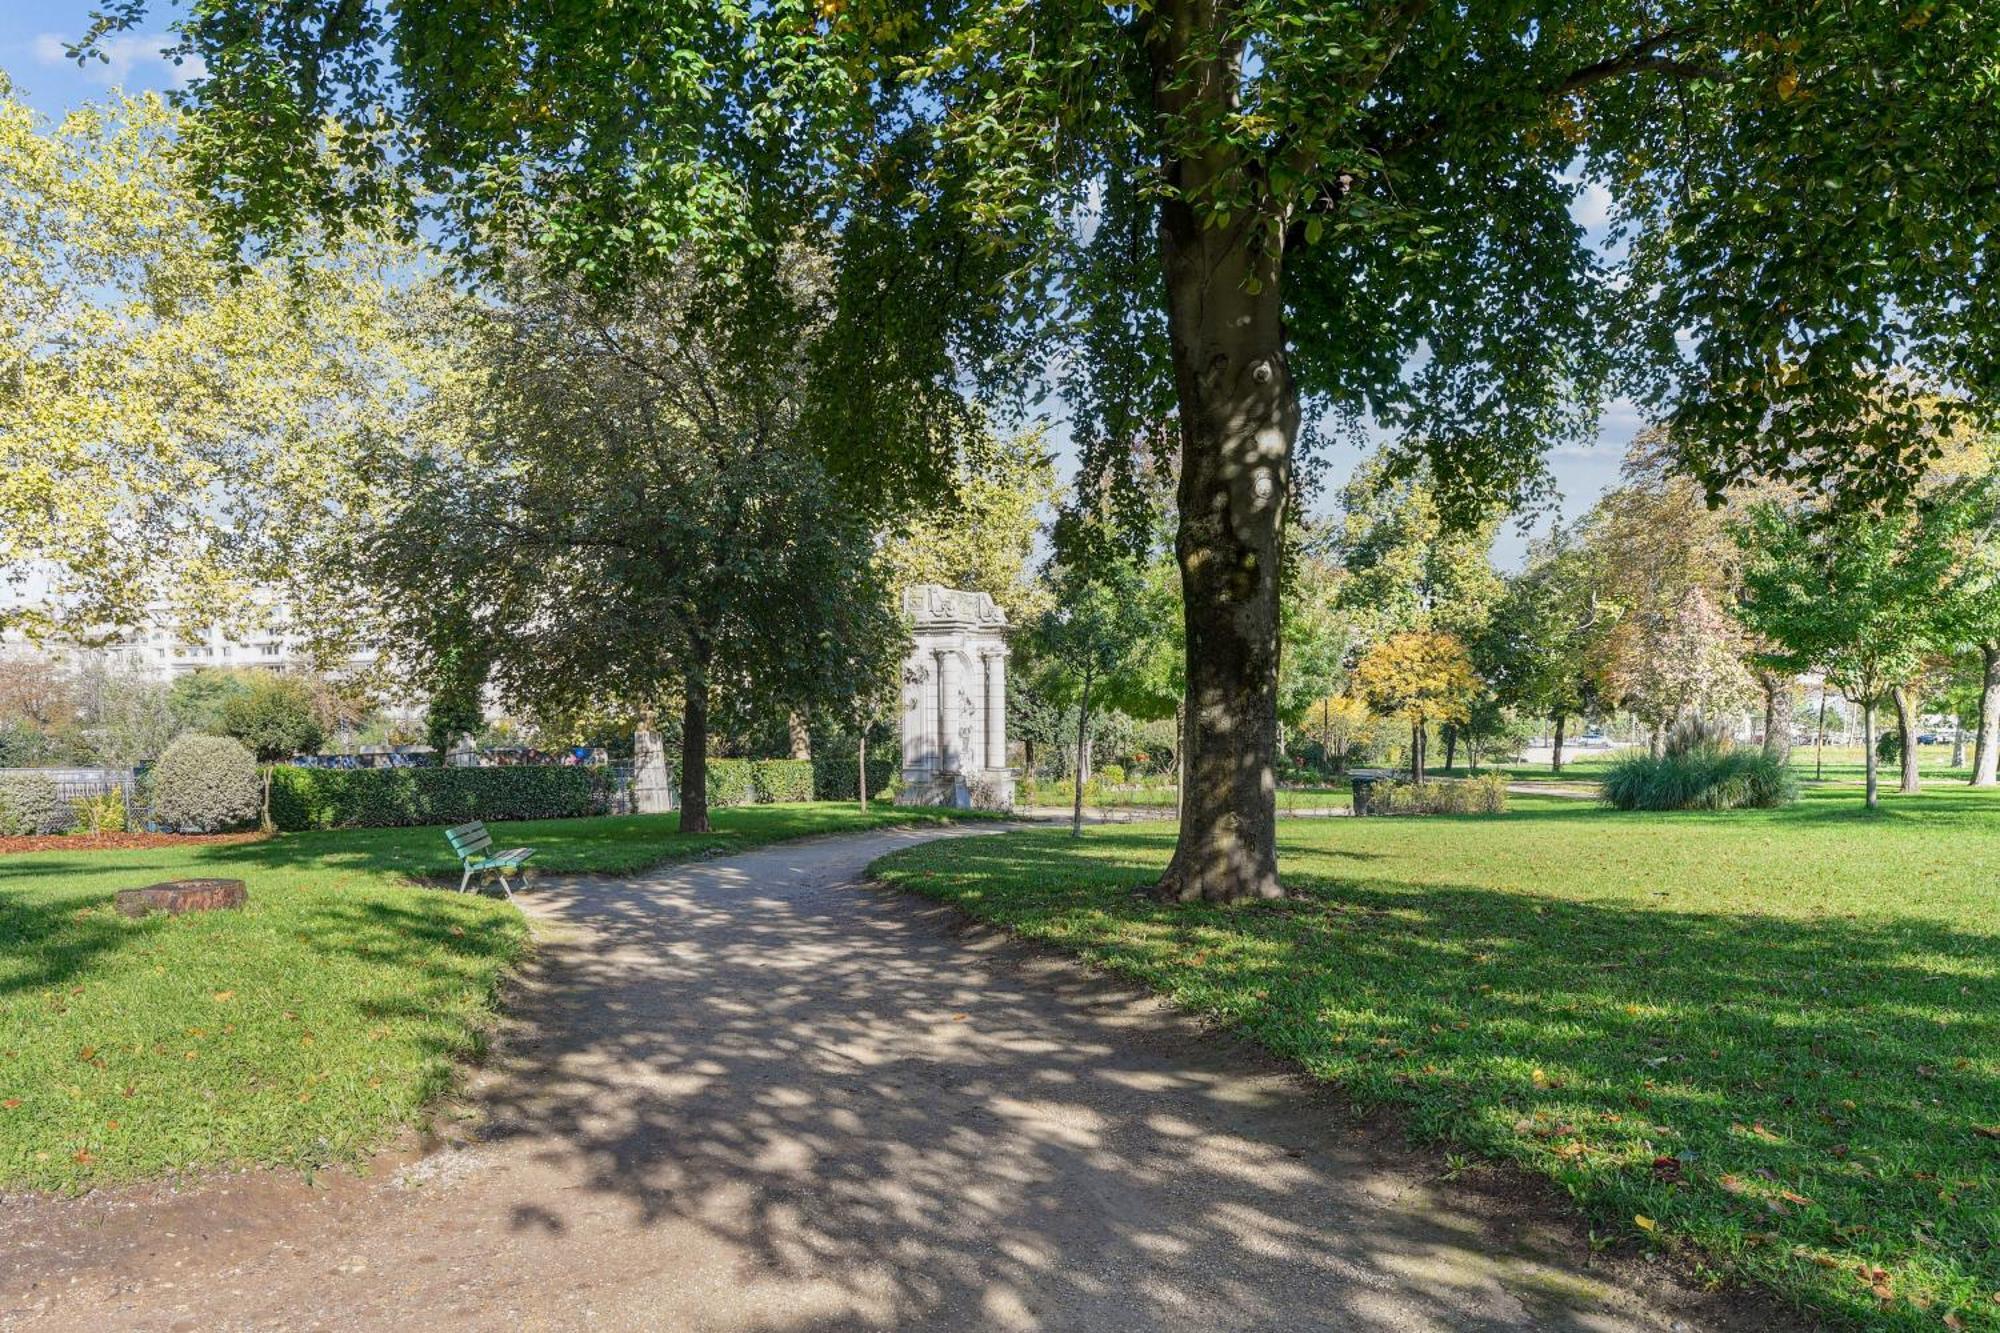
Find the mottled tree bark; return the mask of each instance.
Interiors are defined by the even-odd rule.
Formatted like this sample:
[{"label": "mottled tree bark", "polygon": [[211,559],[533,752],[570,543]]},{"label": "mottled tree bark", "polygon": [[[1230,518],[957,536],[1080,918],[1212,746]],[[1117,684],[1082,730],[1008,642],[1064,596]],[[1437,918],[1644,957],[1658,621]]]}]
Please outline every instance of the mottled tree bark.
[{"label": "mottled tree bark", "polygon": [[1558,713],[1552,716],[1553,727],[1552,746],[1552,773],[1560,775],[1562,768],[1566,718],[1566,714]]},{"label": "mottled tree bark", "polygon": [[797,712],[790,712],[787,719],[789,754],[789,758],[795,761],[808,761],[812,758],[810,734],[805,721]]},{"label": "mottled tree bark", "polygon": [[1793,712],[1792,679],[1783,673],[1763,672],[1758,676],[1765,695],[1764,734],[1763,754],[1782,765],[1790,763],[1793,735]]},{"label": "mottled tree bark", "polygon": [[1975,745],[1974,773],[1971,781],[1973,786],[1993,786],[2000,781],[2000,642],[1981,646],[1983,668],[1980,713]]},{"label": "mottled tree bark", "polygon": [[1899,734],[1899,790],[1903,793],[1917,793],[1920,789],[1915,699],[1911,690],[1908,686],[1896,686],[1891,692],[1898,718]]},{"label": "mottled tree bark", "polygon": [[[1181,435],[1176,554],[1184,589],[1187,701],[1182,816],[1175,853],[1157,889],[1164,899],[1227,902],[1280,896],[1275,843],[1276,813],[1275,752],[1280,556],[1300,407],[1285,348],[1278,253],[1253,248],[1247,226],[1203,227],[1187,203],[1171,198],[1161,208],[1160,235]],[[1209,164],[1175,159],[1166,167],[1182,189],[1198,188]]]},{"label": "mottled tree bark", "polygon": [[680,831],[684,833],[705,833],[711,831],[706,788],[706,760],[709,690],[705,666],[697,665],[690,669],[686,682],[683,715],[682,741]]}]

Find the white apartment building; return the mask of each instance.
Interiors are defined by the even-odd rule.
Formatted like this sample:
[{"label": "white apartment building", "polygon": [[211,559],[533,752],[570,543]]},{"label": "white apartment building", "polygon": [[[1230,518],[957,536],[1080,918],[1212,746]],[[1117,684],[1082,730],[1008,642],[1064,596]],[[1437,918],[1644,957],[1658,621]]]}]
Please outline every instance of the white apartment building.
[{"label": "white apartment building", "polygon": [[[239,636],[218,627],[190,634],[174,626],[166,607],[155,608],[147,623],[134,633],[101,646],[34,645],[16,630],[0,634],[0,652],[41,656],[54,663],[78,667],[97,664],[165,683],[204,668],[248,668],[281,672],[307,670],[313,665],[299,637],[286,632],[284,614],[274,608],[264,626]],[[376,653],[371,649],[359,651],[332,666],[333,674],[366,669],[376,664]]]}]

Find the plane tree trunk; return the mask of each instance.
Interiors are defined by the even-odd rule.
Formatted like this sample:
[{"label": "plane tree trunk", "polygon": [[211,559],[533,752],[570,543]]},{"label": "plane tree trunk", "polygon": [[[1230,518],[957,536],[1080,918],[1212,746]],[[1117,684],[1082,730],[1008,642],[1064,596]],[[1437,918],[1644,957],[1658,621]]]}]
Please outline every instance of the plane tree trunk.
[{"label": "plane tree trunk", "polygon": [[2000,643],[1990,643],[1981,646],[1983,669],[1979,718],[1975,744],[1974,772],[1971,781],[1973,786],[1993,786],[2000,781]]},{"label": "plane tree trunk", "polygon": [[681,796],[679,830],[684,833],[705,833],[711,831],[706,786],[706,755],[708,728],[709,690],[705,665],[696,664],[688,672],[683,710]]},{"label": "plane tree trunk", "polygon": [[[1281,316],[1282,241],[1242,217],[1233,225],[1207,227],[1189,202],[1220,177],[1243,168],[1220,145],[1203,153],[1164,153],[1162,169],[1175,194],[1161,204],[1158,231],[1181,440],[1176,556],[1184,591],[1187,674],[1182,817],[1174,855],[1156,891],[1168,900],[1226,902],[1277,897],[1275,749],[1280,561],[1300,409]],[[1199,98],[1222,104],[1233,98],[1240,51],[1216,57],[1195,51],[1190,15],[1161,13],[1153,52],[1155,93],[1168,117],[1186,114]]]},{"label": "plane tree trunk", "polygon": [[1899,736],[1899,791],[1903,793],[1915,793],[1920,790],[1919,765],[1915,700],[1911,688],[1900,685],[1891,691],[1898,718]]}]

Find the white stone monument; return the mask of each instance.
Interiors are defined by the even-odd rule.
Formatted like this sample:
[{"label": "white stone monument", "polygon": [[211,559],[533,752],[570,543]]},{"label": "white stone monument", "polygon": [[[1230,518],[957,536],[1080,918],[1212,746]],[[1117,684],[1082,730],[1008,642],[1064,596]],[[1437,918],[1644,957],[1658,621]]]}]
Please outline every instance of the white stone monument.
[{"label": "white stone monument", "polygon": [[1007,764],[1006,688],[1007,626],[1005,615],[988,594],[923,585],[905,592],[903,610],[912,622],[914,641],[904,667],[901,720],[902,765],[898,804],[1011,808],[1016,777]]},{"label": "white stone monument", "polygon": [[633,799],[635,812],[645,814],[668,813],[676,808],[675,792],[659,734],[643,724],[635,732],[634,755]]}]

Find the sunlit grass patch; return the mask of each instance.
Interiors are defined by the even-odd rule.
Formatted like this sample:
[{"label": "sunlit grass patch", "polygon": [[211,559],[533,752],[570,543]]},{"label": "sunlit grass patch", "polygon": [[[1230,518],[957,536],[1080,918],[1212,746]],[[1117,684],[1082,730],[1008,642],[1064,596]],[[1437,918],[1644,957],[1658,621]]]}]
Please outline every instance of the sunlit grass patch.
[{"label": "sunlit grass patch", "polygon": [[[0,856],[0,1189],[75,1189],[218,1165],[281,1164],[305,1167],[361,1157],[443,1091],[491,1018],[500,978],[528,941],[526,923],[508,902],[420,886],[411,876],[458,882],[457,863],[438,827],[287,834],[256,843],[123,851],[72,850]],[[679,835],[674,815],[494,824],[501,845],[535,845],[541,870],[615,872],[818,833],[942,818],[932,812],[822,805],[731,808],[715,812],[712,834]],[[243,878],[250,894],[247,909],[128,920],[110,907],[116,889],[202,875]]]},{"label": "sunlit grass patch", "polygon": [[1283,822],[1279,829],[1289,901],[1227,909],[1159,906],[1128,892],[1163,869],[1173,838],[1163,825],[1090,829],[1081,844],[1042,832],[899,853],[877,867],[885,878],[1076,951],[1243,1030],[1364,1103],[1394,1106],[1416,1136],[1462,1145],[1550,1177],[1580,1200],[1597,1231],[1680,1252],[1698,1267],[1754,1277],[1812,1308],[1879,1327],[1938,1328],[1948,1312],[1968,1327],[2000,1327],[2000,998],[2000,794],[1940,787],[1867,816],[1853,791],[1828,787],[1781,811],[1623,815],[1586,802],[1523,796],[1508,816]]}]

